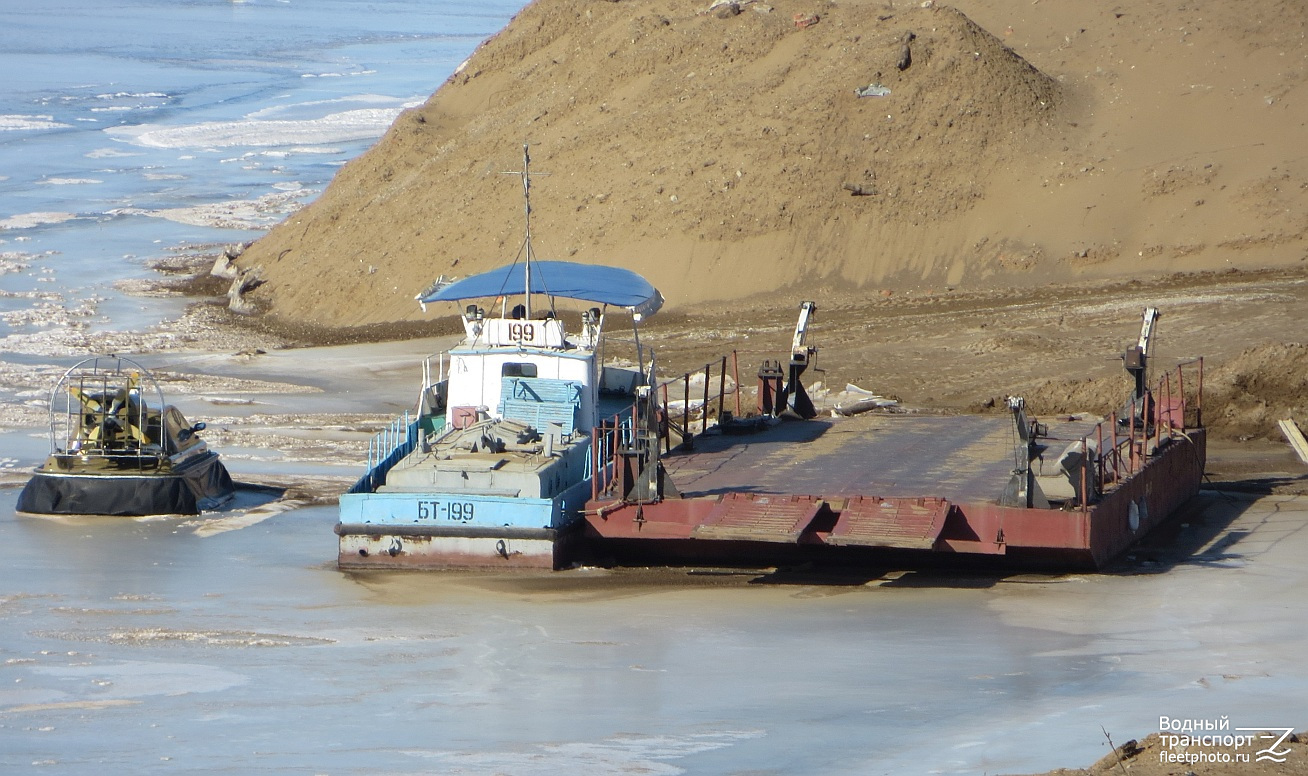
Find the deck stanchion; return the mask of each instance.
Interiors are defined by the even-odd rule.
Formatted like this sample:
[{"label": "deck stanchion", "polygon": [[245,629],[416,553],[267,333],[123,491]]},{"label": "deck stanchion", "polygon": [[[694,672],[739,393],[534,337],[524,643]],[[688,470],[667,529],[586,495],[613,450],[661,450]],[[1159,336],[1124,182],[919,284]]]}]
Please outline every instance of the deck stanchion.
[{"label": "deck stanchion", "polygon": [[1089,464],[1086,439],[1082,437],[1082,460],[1080,476],[1081,483],[1081,510],[1084,515],[1088,508],[1087,476],[1087,472]]},{"label": "deck stanchion", "polygon": [[1096,473],[1099,491],[1102,491],[1106,486],[1104,467],[1104,460],[1105,452],[1103,446],[1103,423],[1101,420],[1096,426],[1097,443],[1096,450]]},{"label": "deck stanchion", "polygon": [[1130,441],[1130,457],[1126,459],[1126,468],[1127,474],[1135,475],[1135,415],[1138,415],[1135,411],[1135,397],[1131,397],[1131,423],[1127,429],[1127,437]]},{"label": "deck stanchion", "polygon": [[[1154,420],[1155,432],[1155,445],[1154,449],[1156,454],[1158,449],[1158,445],[1161,444],[1163,415],[1162,410],[1158,408],[1155,402],[1155,416]],[[1167,387],[1169,382],[1170,372],[1164,375],[1163,379],[1159,381],[1158,389],[1165,401],[1169,401],[1169,392]],[[1169,403],[1168,412],[1170,412],[1170,401]]]},{"label": "deck stanchion", "polygon": [[1198,383],[1196,405],[1196,426],[1203,427],[1202,414],[1203,386],[1204,366],[1204,361],[1203,357],[1199,357],[1198,362],[1199,367],[1198,372]]},{"label": "deck stanchion", "polygon": [[1182,410],[1180,420],[1180,426],[1183,430],[1187,427],[1187,423],[1185,411],[1186,403],[1185,396],[1183,366],[1179,364],[1176,369],[1178,377],[1178,397]]},{"label": "deck stanchion", "polygon": [[671,449],[670,444],[670,418],[668,408],[668,383],[665,382],[660,385],[662,397],[662,413],[661,432],[660,436],[664,446],[664,453],[670,453]]},{"label": "deck stanchion", "polygon": [[609,475],[607,463],[610,456],[607,446],[607,419],[600,421],[597,436],[597,445],[598,449],[596,455],[599,466],[598,472],[599,484],[598,493],[602,494],[607,491],[609,484]]},{"label": "deck stanchion", "polygon": [[688,449],[693,449],[693,442],[691,438],[691,432],[689,428],[689,407],[690,385],[690,375],[688,371],[684,376],[683,416],[682,431],[683,437],[682,446]]},{"label": "deck stanchion", "polygon": [[1171,434],[1173,408],[1172,397],[1170,386],[1170,371],[1164,375],[1164,395],[1167,407],[1166,411],[1169,435]]},{"label": "deck stanchion", "polygon": [[591,453],[591,473],[592,477],[591,500],[596,500],[598,496],[598,486],[600,477],[599,468],[599,457],[598,426],[593,426],[591,430],[591,440],[592,444]]},{"label": "deck stanchion", "polygon": [[1120,454],[1119,443],[1117,434],[1118,422],[1116,411],[1113,411],[1111,415],[1112,448],[1113,452],[1113,458],[1114,480],[1120,479]]},{"label": "deck stanchion", "polygon": [[704,381],[703,400],[701,410],[702,415],[701,434],[705,434],[707,430],[708,414],[709,386],[711,379],[711,363],[705,365],[704,371],[705,377]]},{"label": "deck stanchion", "polygon": [[724,411],[725,393],[726,363],[726,355],[721,358],[720,370],[719,391],[719,398],[718,421],[721,425],[721,419]]},{"label": "deck stanchion", "polygon": [[731,358],[733,363],[733,379],[735,383],[734,391],[735,397],[735,412],[737,418],[741,413],[741,407],[740,403],[741,399],[741,386],[739,378],[739,367],[737,351],[733,349]]},{"label": "deck stanchion", "polygon": [[[616,452],[619,448],[620,441],[619,438],[620,431],[619,424],[615,422],[610,436],[608,449],[610,457],[614,457]],[[616,479],[617,474],[615,462],[615,470],[612,474],[613,479]]]}]

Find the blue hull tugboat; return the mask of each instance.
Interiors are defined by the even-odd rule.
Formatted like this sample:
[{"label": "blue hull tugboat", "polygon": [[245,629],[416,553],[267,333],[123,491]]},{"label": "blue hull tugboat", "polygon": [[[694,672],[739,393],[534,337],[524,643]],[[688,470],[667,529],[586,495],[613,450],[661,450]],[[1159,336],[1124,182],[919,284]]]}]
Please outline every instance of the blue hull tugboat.
[{"label": "blue hull tugboat", "polygon": [[66,372],[52,391],[49,410],[51,453],[45,463],[36,470],[19,495],[16,511],[35,514],[140,516],[178,514],[188,515],[219,508],[235,496],[235,487],[219,456],[196,434],[206,426],[202,423],[190,425],[178,409],[165,403],[157,382],[147,369],[129,359],[117,356],[100,356],[81,361]]},{"label": "blue hull tugboat", "polygon": [[[406,414],[380,437],[369,456],[369,470],[339,501],[339,567],[344,568],[557,568],[562,564],[566,545],[581,525],[581,509],[590,497],[594,470],[612,457],[595,455],[623,432],[601,406],[601,388],[631,394],[644,382],[643,372],[602,366],[605,316],[609,307],[624,308],[637,323],[662,307],[662,295],[638,274],[619,268],[557,261],[533,261],[528,198],[525,261],[451,283],[440,280],[418,298],[420,303],[461,302],[465,338],[447,353],[426,361],[416,419]],[[568,332],[554,302],[561,299],[580,301],[580,327]],[[548,297],[546,309],[533,309],[532,296]],[[524,197],[529,192],[528,159],[524,153]],[[490,314],[472,300],[492,300]],[[637,331],[638,361],[644,362]],[[521,294],[521,304],[508,301]]]}]

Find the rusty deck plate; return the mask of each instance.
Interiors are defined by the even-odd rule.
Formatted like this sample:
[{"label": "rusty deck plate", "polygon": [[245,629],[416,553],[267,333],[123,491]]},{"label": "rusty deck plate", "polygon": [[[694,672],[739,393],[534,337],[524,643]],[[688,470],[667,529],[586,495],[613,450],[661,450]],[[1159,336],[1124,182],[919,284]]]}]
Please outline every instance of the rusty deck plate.
[{"label": "rusty deck plate", "polygon": [[824,506],[823,500],[805,496],[784,496],[732,493],[724,496],[691,535],[699,539],[762,541],[794,544]]},{"label": "rusty deck plate", "polygon": [[[940,497],[955,503],[994,501],[999,497],[1014,468],[1013,447],[1017,443],[1014,422],[1008,414],[949,416],[867,414],[851,418],[821,418],[803,422],[783,422],[753,436],[707,436],[696,439],[693,453],[675,451],[662,460],[674,483],[685,496],[719,495],[732,492],[762,494],[874,494],[890,498]],[[1055,439],[1043,440],[1049,447],[1046,457],[1052,461],[1066,445],[1092,429],[1093,421],[1068,422],[1051,419],[1046,423]]]},{"label": "rusty deck plate", "polygon": [[884,547],[918,549],[932,549],[942,530],[951,505],[947,500],[936,498],[911,498],[888,499],[873,497],[855,496],[832,506],[839,509],[839,518],[833,530],[824,540],[827,544],[842,546]]}]

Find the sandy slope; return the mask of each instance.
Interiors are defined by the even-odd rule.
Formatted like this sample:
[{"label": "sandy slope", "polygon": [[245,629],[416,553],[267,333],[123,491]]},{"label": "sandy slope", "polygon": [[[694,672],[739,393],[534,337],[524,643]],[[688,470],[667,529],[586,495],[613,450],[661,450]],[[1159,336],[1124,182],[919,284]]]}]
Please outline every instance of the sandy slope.
[{"label": "sandy slope", "polygon": [[[790,0],[745,5],[728,19],[683,0],[630,0],[580,3],[538,0],[484,46],[424,106],[404,114],[373,150],[344,169],[318,202],[290,218],[246,253],[242,265],[262,266],[268,283],[253,293],[278,316],[338,326],[422,318],[412,297],[439,273],[463,275],[513,258],[522,236],[519,186],[499,172],[519,168],[521,143],[532,143],[535,169],[552,173],[535,185],[537,245],[544,257],[618,263],[648,274],[674,306],[799,288],[975,288],[1201,269],[1295,265],[1304,259],[1308,213],[1304,81],[1308,9],[1294,0],[1253,0],[1239,4],[1169,0],[1118,6],[1051,0],[1029,3],[971,0],[925,8],[920,3]],[[876,81],[890,88],[889,96],[859,98],[853,91]],[[799,29],[794,14],[818,15],[819,23]],[[908,33],[911,65],[897,69]]]},{"label": "sandy slope", "polygon": [[[1175,747],[1155,733],[1140,740],[1128,740],[1087,769],[1061,769],[1050,772],[1046,776],[1111,776],[1116,773],[1131,776],[1179,776],[1186,774],[1209,776],[1285,776],[1308,773],[1308,745],[1304,745],[1303,734],[1294,734],[1276,749],[1284,761],[1276,762],[1271,755],[1263,755],[1258,759],[1261,748],[1274,743],[1280,735],[1278,731],[1273,734],[1254,733],[1256,743],[1237,748],[1229,746],[1211,746]],[[1221,762],[1220,758],[1233,758],[1236,752],[1249,757],[1248,762]],[[1273,735],[1271,739],[1262,740],[1262,735]],[[1195,758],[1188,764],[1183,758]],[[1200,759],[1217,757],[1216,761]]]}]

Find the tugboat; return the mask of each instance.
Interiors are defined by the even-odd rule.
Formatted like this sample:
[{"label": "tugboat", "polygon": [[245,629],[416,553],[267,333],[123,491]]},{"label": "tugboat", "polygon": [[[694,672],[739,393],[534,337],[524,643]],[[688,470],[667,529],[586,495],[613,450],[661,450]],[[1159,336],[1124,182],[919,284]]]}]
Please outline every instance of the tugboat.
[{"label": "tugboat", "polygon": [[[421,304],[493,300],[490,312],[474,303],[466,304],[462,316],[465,338],[447,353],[426,361],[416,420],[404,415],[373,445],[367,473],[339,500],[339,567],[344,568],[458,568],[559,567],[568,541],[576,534],[597,466],[608,466],[608,449],[622,439],[622,423],[629,425],[630,397],[619,404],[629,409],[626,422],[601,407],[601,387],[629,395],[646,382],[643,355],[636,332],[638,371],[602,366],[605,315],[610,305],[628,310],[636,324],[662,307],[663,297],[643,277],[624,269],[559,261],[534,261],[531,240],[529,156],[524,146],[522,178],[526,218],[525,261],[450,283],[440,279],[417,299]],[[582,301],[579,329],[568,332],[554,304],[559,298]],[[548,297],[546,309],[533,308],[533,295]]]},{"label": "tugboat", "polygon": [[176,407],[166,403],[154,375],[133,360],[113,355],[84,359],[66,372],[53,389],[49,407],[51,453],[21,491],[16,510],[33,514],[142,516],[173,514],[192,515],[217,508],[232,499],[236,490],[226,468],[198,435],[205,423],[190,424]]}]

